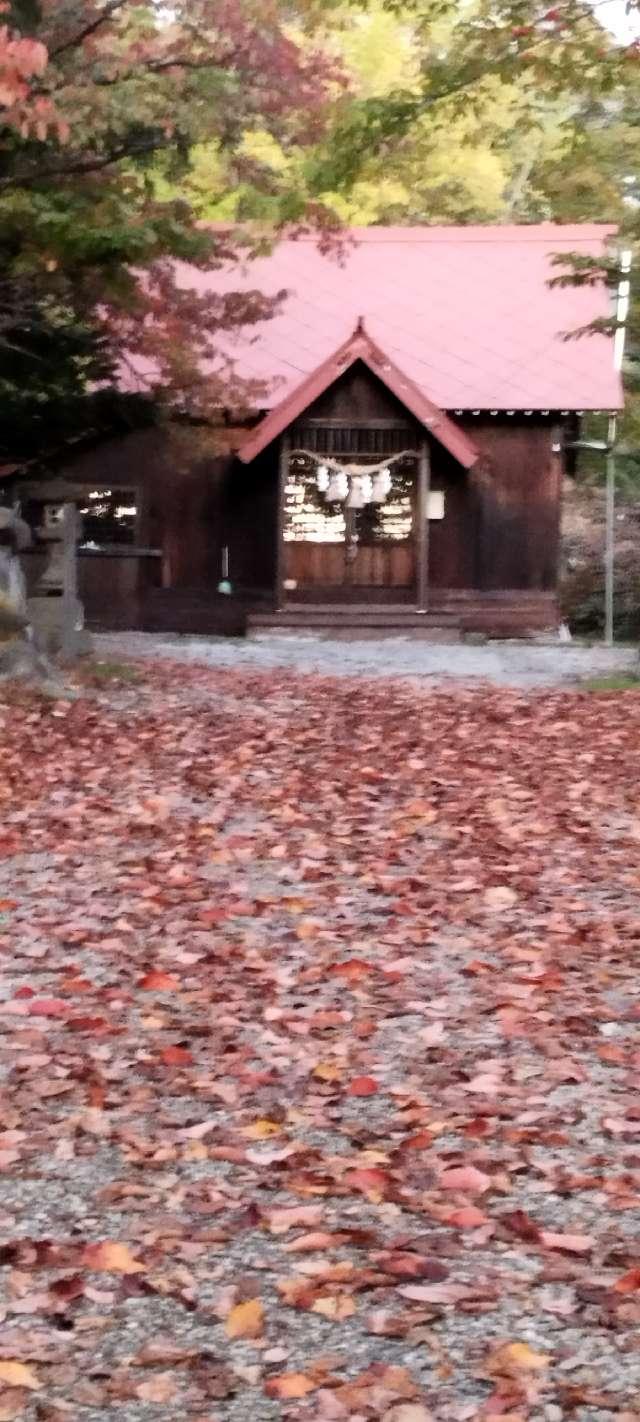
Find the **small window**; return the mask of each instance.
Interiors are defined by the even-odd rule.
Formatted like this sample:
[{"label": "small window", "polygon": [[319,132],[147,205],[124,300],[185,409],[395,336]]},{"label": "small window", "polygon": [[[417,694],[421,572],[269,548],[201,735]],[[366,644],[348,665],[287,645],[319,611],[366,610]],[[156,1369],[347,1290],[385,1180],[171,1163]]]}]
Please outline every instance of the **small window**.
[{"label": "small window", "polygon": [[135,545],[137,538],[138,508],[138,494],[136,488],[119,486],[103,487],[98,486],[83,493],[78,503],[79,527],[79,547],[87,549],[100,549]]}]

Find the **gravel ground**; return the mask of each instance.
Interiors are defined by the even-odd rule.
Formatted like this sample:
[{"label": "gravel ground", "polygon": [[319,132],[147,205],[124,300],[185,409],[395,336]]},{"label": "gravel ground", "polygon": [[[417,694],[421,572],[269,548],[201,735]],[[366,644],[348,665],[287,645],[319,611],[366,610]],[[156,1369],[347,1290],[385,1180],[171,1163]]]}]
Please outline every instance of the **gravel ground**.
[{"label": "gravel ground", "polygon": [[[640,1416],[640,1061],[637,953],[640,941],[639,698],[459,687],[456,691],[259,671],[250,658],[269,647],[211,643],[208,652],[250,659],[240,670],[145,665],[140,685],[119,684],[67,703],[0,705],[0,953],[4,967],[0,988],[0,1422],[276,1422],[632,1422]],[[232,1310],[259,1298],[265,1315],[256,1337],[229,1336]],[[102,655],[131,656],[139,640],[103,638]],[[419,649],[421,654],[502,655],[523,649]],[[305,1396],[278,1397],[281,1377],[302,1377]],[[127,1248],[124,1262],[94,1254],[105,1243]]]},{"label": "gravel ground", "polygon": [[426,644],[406,638],[386,638],[379,641],[346,641],[299,635],[263,636],[256,640],[174,637],[140,633],[101,634],[94,638],[97,655],[107,658],[134,656],[163,657],[222,668],[269,669],[286,666],[298,672],[326,675],[432,679],[441,682],[452,678],[465,681],[483,680],[493,685],[530,688],[574,685],[584,679],[640,669],[637,648],[626,646],[612,649],[597,645],[520,642],[495,642],[480,646],[464,644]]}]

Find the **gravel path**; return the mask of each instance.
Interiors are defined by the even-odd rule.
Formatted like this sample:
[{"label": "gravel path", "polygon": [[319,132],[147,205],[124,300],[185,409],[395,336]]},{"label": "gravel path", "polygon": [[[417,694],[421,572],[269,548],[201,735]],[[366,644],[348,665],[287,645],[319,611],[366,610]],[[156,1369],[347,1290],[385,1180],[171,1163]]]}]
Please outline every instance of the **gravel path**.
[{"label": "gravel path", "polygon": [[494,685],[528,688],[576,685],[582,680],[622,672],[637,671],[639,666],[637,648],[628,646],[613,648],[556,643],[541,645],[529,642],[496,642],[481,646],[462,644],[425,644],[406,638],[388,638],[378,641],[353,641],[327,640],[313,636],[267,636],[254,640],[176,637],[137,633],[120,633],[95,636],[95,650],[100,657],[115,659],[128,656],[163,657],[221,668],[269,669],[286,666],[297,672],[334,676],[411,677],[441,682],[452,678],[465,681],[484,680]]},{"label": "gravel path", "polygon": [[0,1422],[569,1422],[636,1422],[640,1394],[640,996],[636,958],[640,941],[640,697],[459,687],[436,691],[407,684],[165,664],[143,668],[143,678],[67,702],[0,702],[0,1283]]}]

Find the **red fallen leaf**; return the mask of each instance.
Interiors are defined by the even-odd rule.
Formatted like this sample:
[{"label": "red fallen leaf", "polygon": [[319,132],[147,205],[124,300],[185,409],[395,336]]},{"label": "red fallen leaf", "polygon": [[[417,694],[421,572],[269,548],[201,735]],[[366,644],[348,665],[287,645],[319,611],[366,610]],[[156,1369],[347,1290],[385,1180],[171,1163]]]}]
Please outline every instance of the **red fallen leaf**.
[{"label": "red fallen leaf", "polygon": [[211,927],[228,919],[229,915],[228,911],[221,909],[203,909],[198,912],[197,918],[199,922],[207,926]]},{"label": "red fallen leaf", "polygon": [[11,912],[18,908],[18,902],[11,899],[6,898],[4,899],[0,899],[0,913],[5,912]]},{"label": "red fallen leaf", "polygon": [[545,1247],[578,1254],[590,1252],[595,1242],[592,1236],[579,1234],[565,1234],[546,1231],[541,1231],[540,1236],[541,1241]]},{"label": "red fallen leaf", "polygon": [[478,1194],[484,1193],[491,1185],[491,1177],[473,1166],[464,1166],[443,1171],[438,1183],[441,1188],[459,1191],[463,1193]]},{"label": "red fallen leaf", "polygon": [[433,1135],[429,1132],[425,1130],[419,1132],[403,1141],[398,1149],[402,1151],[415,1150],[422,1150],[428,1148],[433,1144]]},{"label": "red fallen leaf", "polygon": [[146,991],[170,991],[178,989],[180,985],[179,981],[175,976],[159,970],[152,970],[138,981],[138,986]]},{"label": "red fallen leaf", "polygon": [[14,1000],[25,1000],[34,998],[36,994],[34,989],[25,985],[17,990],[17,991],[14,995]]},{"label": "red fallen leaf", "polygon": [[330,972],[333,974],[341,977],[348,981],[357,981],[368,974],[373,971],[373,964],[359,959],[352,959],[347,961],[336,964],[331,967]]},{"label": "red fallen leaf", "polygon": [[526,1242],[537,1243],[541,1242],[541,1229],[522,1209],[499,1215],[499,1223],[507,1229],[518,1238]]},{"label": "red fallen leaf", "polygon": [[635,1267],[622,1276],[614,1283],[613,1288],[616,1292],[624,1294],[640,1291],[640,1267]]},{"label": "red fallen leaf", "polygon": [[51,998],[52,999],[38,999],[32,1000],[29,1004],[29,1014],[33,1016],[45,1016],[57,1018],[61,1018],[67,1016],[71,1010],[69,1004],[63,1000]]},{"label": "red fallen leaf", "polygon": [[374,1167],[363,1167],[347,1171],[344,1178],[346,1183],[354,1189],[378,1199],[383,1198],[389,1189],[391,1183],[389,1175],[384,1171]]},{"label": "red fallen leaf", "polygon": [[85,1282],[81,1276],[76,1274],[55,1280],[49,1285],[49,1292],[56,1297],[66,1301],[70,1301],[83,1295],[85,1290]]},{"label": "red fallen leaf", "polygon": [[484,1117],[475,1117],[464,1126],[464,1134],[478,1139],[482,1139],[490,1133],[490,1122]]},{"label": "red fallen leaf", "polygon": [[453,1211],[446,1216],[445,1222],[461,1229],[473,1229],[481,1227],[489,1222],[489,1217],[483,1212],[475,1206],[468,1206]]},{"label": "red fallen leaf", "polygon": [[190,1051],[177,1045],[162,1049],[160,1055],[163,1062],[166,1066],[176,1065],[189,1065],[193,1064],[193,1057]]},{"label": "red fallen leaf", "polygon": [[370,1077],[364,1076],[353,1079],[347,1088],[346,1094],[349,1096],[367,1097],[377,1093],[379,1089],[379,1085],[377,1081]]},{"label": "red fallen leaf", "polygon": [[351,1014],[345,1011],[329,1010],[323,1011],[319,1010],[311,1016],[308,1020],[310,1027],[322,1030],[341,1026],[350,1020]]},{"label": "red fallen leaf", "polygon": [[113,1030],[110,1023],[103,1016],[80,1016],[68,1019],[67,1024],[67,1029],[71,1031],[84,1032],[94,1032],[99,1033]]},{"label": "red fallen leaf", "polygon": [[442,1282],[449,1277],[449,1271],[446,1266],[438,1261],[415,1254],[398,1252],[387,1254],[383,1252],[372,1255],[374,1263],[385,1273],[401,1279],[422,1278],[434,1283]]}]

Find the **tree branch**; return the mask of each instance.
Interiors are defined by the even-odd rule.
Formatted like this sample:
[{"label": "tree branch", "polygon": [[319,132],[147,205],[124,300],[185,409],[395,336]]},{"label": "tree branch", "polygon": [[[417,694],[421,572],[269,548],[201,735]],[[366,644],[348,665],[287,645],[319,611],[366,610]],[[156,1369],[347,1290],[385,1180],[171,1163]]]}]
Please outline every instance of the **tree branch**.
[{"label": "tree branch", "polygon": [[74,159],[70,157],[66,162],[28,172],[13,174],[0,179],[0,191],[12,188],[29,188],[57,177],[85,176],[105,169],[127,158],[146,156],[170,146],[173,141],[170,137],[163,139],[158,137],[142,143],[136,142],[129,145],[123,145],[107,154]]},{"label": "tree branch", "polygon": [[109,0],[107,6],[95,19],[69,39],[49,51],[50,60],[56,59],[62,54],[80,45],[112,18],[115,13],[129,3],[129,0]]}]

